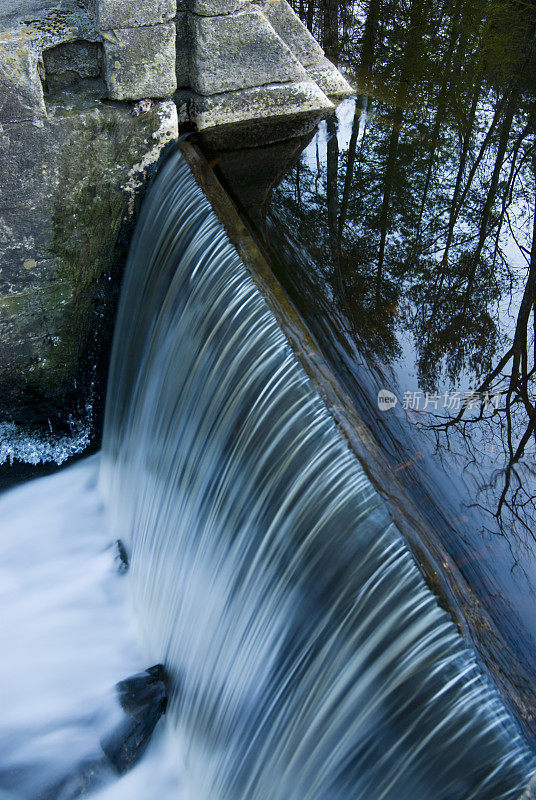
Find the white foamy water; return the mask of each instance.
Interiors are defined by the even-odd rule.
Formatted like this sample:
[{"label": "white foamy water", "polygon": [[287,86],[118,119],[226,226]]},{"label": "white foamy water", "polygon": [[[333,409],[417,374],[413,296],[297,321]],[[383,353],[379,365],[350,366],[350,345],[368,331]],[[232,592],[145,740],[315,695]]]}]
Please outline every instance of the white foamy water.
[{"label": "white foamy water", "polygon": [[[39,479],[0,495],[0,607],[2,654],[0,667],[0,798],[35,799],[76,772],[80,765],[103,758],[98,739],[117,720],[120,713],[112,690],[116,682],[149,666],[138,646],[126,597],[128,576],[118,575],[115,548],[103,518],[103,506],[95,482],[100,458],[93,457],[49,477]],[[113,782],[95,796],[107,800],[179,797],[179,774],[176,742],[171,748],[166,727],[161,721],[149,750],[142,762],[129,774]]]}]

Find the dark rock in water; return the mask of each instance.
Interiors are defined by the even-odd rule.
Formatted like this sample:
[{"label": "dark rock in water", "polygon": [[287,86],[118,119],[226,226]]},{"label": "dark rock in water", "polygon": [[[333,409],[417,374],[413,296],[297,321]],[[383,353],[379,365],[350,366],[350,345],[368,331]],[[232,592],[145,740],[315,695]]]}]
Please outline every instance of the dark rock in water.
[{"label": "dark rock in water", "polygon": [[123,774],[135,765],[145,750],[151,735],[159,719],[165,712],[167,704],[167,693],[165,672],[162,665],[156,665],[119,683],[116,687],[120,704],[127,715],[110,734],[106,735],[101,741],[102,749],[119,774]]},{"label": "dark rock in water", "polygon": [[118,539],[115,544],[116,546],[116,554],[115,559],[118,563],[118,571],[121,575],[127,572],[129,568],[129,559],[127,551],[125,546],[122,540]]},{"label": "dark rock in water", "polygon": [[110,734],[101,741],[102,748],[109,761],[120,775],[131,769],[139,760],[145,751],[160,715],[152,711],[143,722],[130,718],[125,720]]},{"label": "dark rock in water", "polygon": [[156,665],[118,683],[115,688],[118,703],[124,713],[119,722],[100,741],[101,750],[72,765],[71,771],[63,775],[58,774],[45,784],[39,782],[38,774],[43,765],[33,764],[0,772],[0,799],[7,793],[16,793],[16,797],[32,798],[32,800],[77,800],[101,789],[134,766],[142,756],[158,721],[165,712],[167,703],[166,673],[162,665]]},{"label": "dark rock in water", "polygon": [[166,674],[163,666],[159,664],[120,682],[115,686],[121,706],[128,715],[141,720],[151,709],[158,709],[160,715],[165,713],[167,702]]}]

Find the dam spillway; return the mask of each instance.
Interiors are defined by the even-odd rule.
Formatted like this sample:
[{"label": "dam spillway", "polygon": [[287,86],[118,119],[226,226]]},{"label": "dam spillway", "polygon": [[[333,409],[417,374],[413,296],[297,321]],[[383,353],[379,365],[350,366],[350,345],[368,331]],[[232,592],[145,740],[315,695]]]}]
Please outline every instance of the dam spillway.
[{"label": "dam spillway", "polygon": [[167,715],[180,734],[196,800],[386,798],[434,800],[518,797],[534,769],[534,762],[511,719],[452,623],[424,582],[388,512],[329,415],[179,152],[168,156],[146,198],[131,249],[118,316],[108,391],[101,475],[112,531],[126,543],[130,560],[130,593],[149,660],[165,663],[176,689]]}]

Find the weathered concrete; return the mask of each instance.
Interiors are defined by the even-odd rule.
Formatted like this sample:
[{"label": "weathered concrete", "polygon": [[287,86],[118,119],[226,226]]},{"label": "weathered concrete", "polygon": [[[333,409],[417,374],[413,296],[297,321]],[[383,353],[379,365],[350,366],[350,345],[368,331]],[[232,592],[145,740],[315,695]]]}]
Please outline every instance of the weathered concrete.
[{"label": "weathered concrete", "polygon": [[138,26],[151,26],[171,21],[176,13],[176,0],[99,0],[97,11],[97,19],[100,31],[105,31],[120,28],[128,28]]},{"label": "weathered concrete", "polygon": [[57,92],[49,102],[47,119],[40,127],[28,121],[4,126],[0,140],[0,410],[9,418],[28,420],[28,407],[36,415],[52,416],[68,397],[75,394],[80,362],[99,321],[91,314],[97,291],[102,291],[102,281],[114,266],[114,250],[123,219],[133,208],[133,196],[151,162],[155,161],[166,142],[177,135],[175,108],[170,101],[154,105],[150,111],[136,118],[127,107],[101,104],[102,87],[98,83],[73,92]]},{"label": "weathered concrete", "polygon": [[266,84],[280,82],[303,81],[307,76],[304,68],[278,35],[259,9],[250,9],[230,15],[214,17],[193,16],[192,20],[190,68],[190,87],[201,95],[209,95],[236,90],[262,86]]},{"label": "weathered concrete", "polygon": [[175,25],[170,23],[151,26],[116,29],[107,32],[104,44],[105,60],[105,76],[109,97],[116,100],[134,100],[144,98],[163,98],[171,96],[177,87],[175,69]]}]

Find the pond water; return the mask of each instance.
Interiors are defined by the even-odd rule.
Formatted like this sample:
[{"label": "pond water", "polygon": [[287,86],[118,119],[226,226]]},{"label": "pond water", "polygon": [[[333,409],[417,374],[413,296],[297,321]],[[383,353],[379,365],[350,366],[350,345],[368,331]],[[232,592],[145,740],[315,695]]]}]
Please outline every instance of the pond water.
[{"label": "pond water", "polygon": [[[388,469],[410,495],[433,536],[439,538],[474,595],[472,604],[485,610],[493,628],[476,625],[482,656],[493,661],[495,672],[513,675],[514,704],[533,736],[536,730],[533,686],[536,675],[536,486],[534,461],[536,422],[535,340],[536,318],[536,246],[533,242],[536,149],[535,108],[536,84],[534,41],[536,6],[525,2],[364,2],[340,5],[327,3],[322,13],[304,0],[296,8],[358,91],[323,122],[275,190],[262,196],[244,174],[239,158],[222,154],[223,172],[261,236],[275,270],[386,458]],[[283,152],[277,145],[258,153],[258,160],[270,163]]]}]

